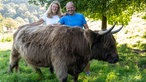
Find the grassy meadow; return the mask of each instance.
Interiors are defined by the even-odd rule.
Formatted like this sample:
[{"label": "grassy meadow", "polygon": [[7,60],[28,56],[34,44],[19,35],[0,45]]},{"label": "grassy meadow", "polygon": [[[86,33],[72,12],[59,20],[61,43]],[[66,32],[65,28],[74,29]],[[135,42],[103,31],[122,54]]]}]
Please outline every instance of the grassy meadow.
[{"label": "grassy meadow", "polygon": [[[79,82],[145,82],[146,80],[146,23],[141,19],[137,16],[128,24],[130,25],[125,26],[119,33],[114,35],[117,41],[117,47],[120,59],[120,61],[119,62],[115,64],[111,64],[101,61],[94,60],[90,61],[91,65],[91,75],[89,76],[87,76],[84,72],[80,73],[79,78],[78,77]],[[44,75],[44,77],[42,80],[38,80],[38,74],[33,71],[30,66],[27,66],[23,59],[21,59],[19,64],[20,68],[20,71],[17,73],[7,73],[8,66],[9,62],[10,53],[12,44],[12,35],[6,35],[7,39],[4,39],[3,37],[3,41],[1,36],[0,38],[0,82],[59,82],[56,77],[55,74],[51,74],[48,68],[41,68],[42,71]],[[72,78],[69,74],[68,82],[73,82]],[[134,21],[137,20],[137,22]]]}]

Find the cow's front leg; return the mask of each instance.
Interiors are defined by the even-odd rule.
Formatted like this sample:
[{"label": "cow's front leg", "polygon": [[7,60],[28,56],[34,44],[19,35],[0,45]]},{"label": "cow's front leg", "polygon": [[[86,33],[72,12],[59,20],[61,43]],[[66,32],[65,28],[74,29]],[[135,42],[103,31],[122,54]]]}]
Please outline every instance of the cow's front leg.
[{"label": "cow's front leg", "polygon": [[77,74],[73,76],[73,78],[74,82],[78,82],[78,74]]}]

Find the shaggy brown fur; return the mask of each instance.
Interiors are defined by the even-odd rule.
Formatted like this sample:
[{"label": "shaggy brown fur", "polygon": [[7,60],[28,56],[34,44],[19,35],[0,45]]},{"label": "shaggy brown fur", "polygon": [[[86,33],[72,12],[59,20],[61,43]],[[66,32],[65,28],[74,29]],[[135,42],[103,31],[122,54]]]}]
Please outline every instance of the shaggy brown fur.
[{"label": "shaggy brown fur", "polygon": [[[18,69],[18,64],[20,57],[24,58],[28,64],[30,64],[38,73],[42,74],[39,68],[40,67],[53,67],[57,76],[60,81],[61,82],[66,82],[67,80],[68,73],[72,75],[74,77],[74,81],[77,82],[77,79],[80,72],[82,72],[87,63],[92,59],[96,59],[111,62],[109,63],[114,63],[118,61],[118,55],[116,49],[115,41],[113,37],[110,33],[104,35],[100,35],[96,32],[90,30],[86,30],[79,28],[71,28],[67,26],[60,25],[58,26],[32,26],[34,27],[27,26],[23,26],[21,27],[15,32],[13,46],[10,59],[10,67],[9,71],[12,71],[14,67],[15,68]],[[109,41],[110,43],[107,42]]]}]

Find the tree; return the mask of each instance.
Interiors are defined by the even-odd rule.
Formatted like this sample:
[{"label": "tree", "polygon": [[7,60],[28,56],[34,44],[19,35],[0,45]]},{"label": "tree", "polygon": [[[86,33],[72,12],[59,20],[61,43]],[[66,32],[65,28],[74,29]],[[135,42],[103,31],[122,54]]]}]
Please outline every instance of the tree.
[{"label": "tree", "polygon": [[23,18],[19,17],[18,16],[15,20],[18,22],[18,26],[24,25],[26,23]]},{"label": "tree", "polygon": [[18,22],[11,18],[7,18],[3,20],[3,23],[6,28],[7,26],[7,29],[16,29],[18,26]]},{"label": "tree", "polygon": [[2,15],[0,13],[0,32],[2,32],[3,28],[2,30],[3,22],[2,24],[3,19],[4,19]]},{"label": "tree", "polygon": [[[135,11],[136,12],[143,11],[146,7],[146,0],[72,0],[74,2],[77,9],[77,11],[82,13],[89,18],[96,20],[102,20],[102,28],[104,31],[107,27],[107,24],[114,24],[112,23],[117,22],[119,24],[128,24],[129,20],[130,22],[131,17]],[[38,5],[45,5],[45,4],[49,5],[51,1],[55,1],[53,0],[29,0],[29,3],[32,3]],[[59,0],[64,10],[65,8],[65,4],[69,1],[71,0],[69,0]]]},{"label": "tree", "polygon": [[0,0],[0,10],[2,7],[2,0]]}]

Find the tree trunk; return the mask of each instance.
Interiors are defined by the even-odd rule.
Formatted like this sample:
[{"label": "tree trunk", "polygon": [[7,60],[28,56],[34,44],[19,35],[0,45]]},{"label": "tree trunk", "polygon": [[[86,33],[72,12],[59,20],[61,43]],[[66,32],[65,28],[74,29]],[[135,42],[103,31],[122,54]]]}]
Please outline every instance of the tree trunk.
[{"label": "tree trunk", "polygon": [[106,30],[107,28],[107,20],[106,16],[103,15],[102,18],[102,30]]}]

